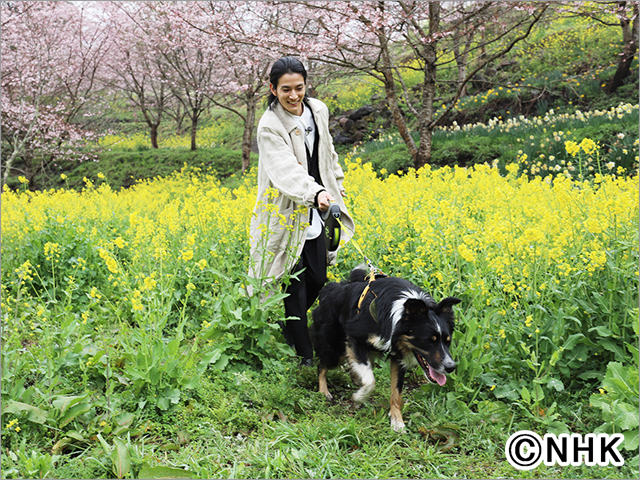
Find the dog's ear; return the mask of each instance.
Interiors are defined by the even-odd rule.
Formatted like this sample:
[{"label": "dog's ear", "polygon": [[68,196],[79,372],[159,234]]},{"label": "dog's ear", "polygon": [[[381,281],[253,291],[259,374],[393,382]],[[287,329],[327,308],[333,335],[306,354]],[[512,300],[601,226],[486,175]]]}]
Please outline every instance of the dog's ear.
[{"label": "dog's ear", "polygon": [[409,299],[404,303],[405,312],[410,316],[414,316],[426,313],[427,309],[427,306],[423,300],[415,299]]},{"label": "dog's ear", "polygon": [[447,297],[439,302],[436,308],[436,311],[438,314],[443,313],[452,312],[452,306],[462,302],[460,299],[453,297]]},{"label": "dog's ear", "polygon": [[449,325],[452,330],[455,328],[455,316],[453,311],[452,306],[457,304],[461,302],[461,300],[457,298],[453,297],[448,297],[440,301],[436,307],[436,313],[449,323]]}]

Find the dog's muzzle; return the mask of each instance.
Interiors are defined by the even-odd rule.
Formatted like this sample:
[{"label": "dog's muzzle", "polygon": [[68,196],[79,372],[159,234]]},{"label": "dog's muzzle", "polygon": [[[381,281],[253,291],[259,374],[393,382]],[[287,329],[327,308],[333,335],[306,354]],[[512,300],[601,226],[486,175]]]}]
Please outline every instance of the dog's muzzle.
[{"label": "dog's muzzle", "polygon": [[[418,353],[414,351],[416,359],[423,370],[425,376],[428,381],[432,383],[436,383],[441,386],[445,384],[447,379],[446,375],[438,372],[434,370],[432,366],[427,362],[425,358]],[[448,359],[453,365],[446,365],[445,369],[450,372],[455,368],[455,364],[452,359]]]}]

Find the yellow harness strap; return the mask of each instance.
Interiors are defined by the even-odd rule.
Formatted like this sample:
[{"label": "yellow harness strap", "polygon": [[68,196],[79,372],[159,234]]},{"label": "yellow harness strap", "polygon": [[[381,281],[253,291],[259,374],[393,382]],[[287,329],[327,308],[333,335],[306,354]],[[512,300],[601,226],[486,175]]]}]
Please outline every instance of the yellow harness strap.
[{"label": "yellow harness strap", "polygon": [[[371,282],[375,281],[375,273],[372,271],[368,276],[369,282],[363,291],[360,297],[357,308],[359,314],[363,301],[370,290],[370,288]],[[373,291],[372,293],[377,297]]]}]

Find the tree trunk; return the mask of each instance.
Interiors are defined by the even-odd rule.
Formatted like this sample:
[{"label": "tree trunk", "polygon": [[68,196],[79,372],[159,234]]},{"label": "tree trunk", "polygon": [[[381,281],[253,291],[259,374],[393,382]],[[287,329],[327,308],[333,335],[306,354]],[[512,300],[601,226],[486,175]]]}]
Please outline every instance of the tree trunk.
[{"label": "tree trunk", "polygon": [[257,104],[258,99],[255,95],[253,90],[249,90],[246,94],[246,106],[247,110],[244,125],[242,148],[242,171],[244,174],[250,165],[250,159],[252,139],[253,132],[256,114]]},{"label": "tree trunk", "polygon": [[[470,45],[473,38],[473,34],[467,34],[464,46],[461,50],[461,44],[463,44],[461,32],[458,29],[454,38],[453,47],[457,68],[456,88],[460,90],[460,97],[467,95],[466,78],[467,80],[467,64]],[[459,86],[463,85],[462,88]]]},{"label": "tree trunk", "polygon": [[418,150],[416,145],[411,135],[405,119],[400,108],[396,92],[395,80],[393,76],[393,68],[388,48],[387,37],[382,33],[379,37],[382,54],[384,82],[385,93],[389,108],[395,123],[398,128],[401,137],[405,143],[411,156],[415,163]]},{"label": "tree trunk", "polygon": [[[437,41],[435,40],[422,46],[422,57],[425,63],[425,74],[422,92],[422,106],[420,118],[418,120],[420,139],[420,144],[414,163],[416,170],[422,167],[431,161],[432,139],[432,134],[434,126],[434,104],[436,89],[437,69],[436,65],[437,57]],[[440,4],[432,1],[429,5],[429,34],[434,35],[439,31],[440,21]]]},{"label": "tree trunk", "polygon": [[18,156],[18,149],[14,147],[14,150],[9,157],[5,162],[4,166],[4,171],[2,179],[2,183],[0,186],[0,192],[4,191],[4,187],[10,175],[13,168],[13,164]]},{"label": "tree trunk", "polygon": [[198,122],[198,117],[194,115],[191,119],[192,122],[191,127],[191,144],[190,149],[193,151],[197,150],[196,137],[197,128]]},{"label": "tree trunk", "polygon": [[631,66],[634,56],[638,49],[638,7],[637,2],[633,4],[634,23],[632,27],[632,21],[627,17],[626,8],[627,2],[618,2],[618,12],[620,20],[620,24],[623,34],[623,41],[624,49],[619,61],[615,74],[605,87],[606,93],[614,93],[623,83],[624,79],[628,77],[631,73]]},{"label": "tree trunk", "polygon": [[152,148],[156,149],[160,148],[158,146],[158,126],[160,126],[156,123],[151,125],[150,133]]}]

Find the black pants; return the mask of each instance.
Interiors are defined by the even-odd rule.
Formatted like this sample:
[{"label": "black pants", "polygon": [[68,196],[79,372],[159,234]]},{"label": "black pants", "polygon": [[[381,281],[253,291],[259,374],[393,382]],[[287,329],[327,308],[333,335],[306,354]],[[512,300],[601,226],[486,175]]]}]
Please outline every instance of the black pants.
[{"label": "black pants", "polygon": [[313,349],[308,330],[307,311],[313,305],[326,281],[327,263],[327,257],[324,231],[318,238],[311,240],[306,240],[303,249],[300,259],[294,267],[292,273],[301,272],[298,276],[298,280],[292,279],[291,284],[285,289],[289,296],[284,299],[285,312],[286,318],[293,317],[282,324],[284,336],[288,343],[293,344],[298,356],[304,359],[313,359]]}]

